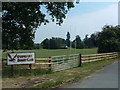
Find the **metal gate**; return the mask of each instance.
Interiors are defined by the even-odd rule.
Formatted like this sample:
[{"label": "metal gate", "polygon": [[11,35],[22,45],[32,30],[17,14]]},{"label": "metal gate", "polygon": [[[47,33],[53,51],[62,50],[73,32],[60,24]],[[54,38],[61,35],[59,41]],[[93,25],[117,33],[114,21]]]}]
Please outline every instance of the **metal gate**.
[{"label": "metal gate", "polygon": [[79,62],[79,58],[80,60],[79,55],[80,54],[72,54],[70,55],[66,55],[56,56],[52,56],[52,67],[51,67],[53,72],[59,71],[71,68],[76,67],[78,67],[80,63]]}]

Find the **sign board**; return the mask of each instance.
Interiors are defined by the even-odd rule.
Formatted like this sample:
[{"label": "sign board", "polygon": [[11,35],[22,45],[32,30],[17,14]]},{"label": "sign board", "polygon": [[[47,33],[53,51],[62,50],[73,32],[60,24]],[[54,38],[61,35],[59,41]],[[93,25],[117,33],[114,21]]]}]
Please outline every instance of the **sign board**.
[{"label": "sign board", "polygon": [[11,65],[20,64],[34,64],[35,62],[35,54],[33,53],[8,53],[7,56],[7,65]]}]

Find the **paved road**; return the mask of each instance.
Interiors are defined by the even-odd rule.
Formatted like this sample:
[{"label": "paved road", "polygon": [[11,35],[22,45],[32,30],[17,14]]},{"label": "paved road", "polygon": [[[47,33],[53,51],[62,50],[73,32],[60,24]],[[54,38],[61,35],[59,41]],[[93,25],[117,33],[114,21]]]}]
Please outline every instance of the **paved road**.
[{"label": "paved road", "polygon": [[118,88],[118,63],[115,63],[113,64],[109,66],[108,66],[99,72],[95,74],[91,77],[87,79],[85,79],[79,82],[72,84],[61,87],[64,88]]}]

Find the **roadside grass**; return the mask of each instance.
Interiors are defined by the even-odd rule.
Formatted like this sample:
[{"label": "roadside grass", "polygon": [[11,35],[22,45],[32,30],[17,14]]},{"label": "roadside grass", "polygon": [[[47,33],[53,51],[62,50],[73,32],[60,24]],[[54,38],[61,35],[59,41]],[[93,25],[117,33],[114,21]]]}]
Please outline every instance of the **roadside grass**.
[{"label": "roadside grass", "polygon": [[11,67],[12,66],[4,65],[2,68],[2,78],[14,78],[12,77],[16,78],[22,76],[35,76],[48,74],[52,73],[50,69],[41,69],[39,68],[48,67],[50,66],[46,65],[32,65],[32,67],[35,67],[39,69],[30,69],[32,70],[29,69],[29,65],[17,65],[13,66],[14,68],[13,67],[13,72],[12,74]]},{"label": "roadside grass", "polygon": [[66,84],[67,82],[67,84],[73,82],[78,81],[84,78],[85,77],[90,75],[101,69],[106,66],[112,64],[112,63],[117,61],[119,59],[111,59],[107,60],[95,61],[93,62],[83,63],[81,67],[74,68],[66,70],[65,70],[58,72],[53,73],[46,75],[42,76],[44,77],[51,78],[52,80],[38,85],[32,88],[47,88],[54,87],[58,87],[62,84]]},{"label": "roadside grass", "polygon": [[12,74],[10,68],[8,68],[2,72],[2,78],[15,78],[23,76],[27,76],[25,77],[30,76],[37,76],[53,73],[48,69],[40,69],[28,70],[23,70],[25,69],[21,70],[17,69],[19,70],[13,70],[13,75],[10,74]]},{"label": "roadside grass", "polygon": [[[18,85],[18,83],[22,83],[27,81],[29,80],[27,79],[32,80],[37,77],[42,78],[49,78],[50,80],[40,83],[34,86],[34,84],[32,87],[32,85],[28,87],[25,88],[51,88],[60,87],[62,85],[67,84],[78,81],[84,78],[85,77],[89,76],[99,70],[106,66],[111,64],[117,61],[119,59],[117,58],[118,59],[113,59],[105,60],[90,62],[86,63],[82,63],[82,65],[83,66],[74,68],[66,70],[65,70],[58,72],[54,72],[42,70],[37,70],[35,71],[33,70],[31,75],[29,72],[20,71],[22,72],[16,71],[16,73],[19,72],[19,74],[13,77],[7,77],[7,75],[4,79],[3,77],[3,88],[7,87],[8,88],[12,87],[14,88],[17,87],[15,88],[20,88],[22,87]],[[20,72],[21,74],[19,77]]]},{"label": "roadside grass", "polygon": [[[14,52],[35,52],[36,58],[47,58],[53,56],[65,55],[74,54],[96,54],[97,52],[97,48],[92,48],[94,49],[45,49],[31,50],[14,50]],[[11,52],[9,49],[7,52],[3,52],[2,54],[2,58],[6,58],[6,54]]]}]

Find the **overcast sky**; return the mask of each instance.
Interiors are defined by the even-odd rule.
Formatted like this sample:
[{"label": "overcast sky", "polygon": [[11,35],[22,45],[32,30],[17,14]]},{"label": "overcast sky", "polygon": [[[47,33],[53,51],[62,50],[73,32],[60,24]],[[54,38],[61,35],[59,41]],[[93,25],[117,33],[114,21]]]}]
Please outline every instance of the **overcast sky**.
[{"label": "overcast sky", "polygon": [[82,39],[84,38],[86,34],[90,35],[95,32],[97,31],[101,31],[103,26],[107,24],[108,25],[114,25],[114,26],[118,24],[118,2],[81,2],[78,4],[76,4],[74,8],[70,10],[68,14],[65,16],[67,16],[62,25],[63,26],[59,26],[52,22],[46,25],[43,25],[38,28],[36,32],[35,39],[34,41],[37,43],[39,43],[45,39],[46,38],[56,37],[60,37],[66,39],[66,36],[67,32],[70,32],[71,38],[71,40],[74,40],[76,35],[79,35],[81,38]]}]

